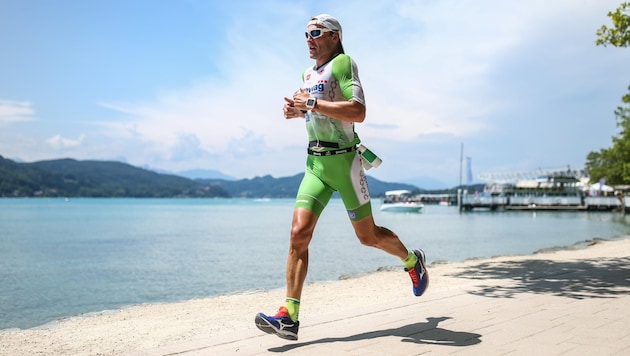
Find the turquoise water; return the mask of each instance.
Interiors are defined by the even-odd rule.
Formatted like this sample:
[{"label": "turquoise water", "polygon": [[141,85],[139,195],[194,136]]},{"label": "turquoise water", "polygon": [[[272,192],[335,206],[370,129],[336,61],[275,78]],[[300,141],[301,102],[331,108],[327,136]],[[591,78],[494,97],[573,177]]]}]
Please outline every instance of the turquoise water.
[{"label": "turquoise water", "polygon": [[[30,328],[64,317],[145,303],[177,301],[252,290],[267,290],[284,286],[284,272],[293,201],[289,199],[263,201],[242,199],[53,199],[0,199],[0,328]],[[460,213],[456,207],[427,205],[422,214],[380,213],[379,202],[374,203],[376,222],[395,231],[406,245],[425,249],[428,261],[460,261],[470,258],[514,254],[530,254],[540,249],[570,245],[593,238],[610,238],[630,234],[630,217],[610,212],[484,212]],[[380,267],[401,266],[397,259],[380,251],[362,246],[355,237],[341,202],[334,198],[321,217],[310,249],[310,267],[307,283],[374,271]]]}]

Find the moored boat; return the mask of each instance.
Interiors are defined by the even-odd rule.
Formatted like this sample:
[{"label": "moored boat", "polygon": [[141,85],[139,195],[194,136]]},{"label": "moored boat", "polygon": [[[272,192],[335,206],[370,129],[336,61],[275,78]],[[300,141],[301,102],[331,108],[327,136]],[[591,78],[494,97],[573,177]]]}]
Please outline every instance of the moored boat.
[{"label": "moored boat", "polygon": [[385,194],[385,197],[382,201],[380,209],[381,211],[394,212],[421,212],[424,206],[421,202],[413,198],[411,191],[407,190],[395,190],[391,191],[387,191]]}]

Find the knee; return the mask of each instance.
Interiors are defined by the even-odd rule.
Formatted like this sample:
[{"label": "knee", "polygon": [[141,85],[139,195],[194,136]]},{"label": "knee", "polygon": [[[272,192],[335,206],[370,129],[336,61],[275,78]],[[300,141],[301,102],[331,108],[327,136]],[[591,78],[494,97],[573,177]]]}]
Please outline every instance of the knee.
[{"label": "knee", "polygon": [[363,236],[358,236],[360,243],[365,246],[370,247],[377,247],[378,245],[377,240],[371,237]]},{"label": "knee", "polygon": [[378,226],[374,226],[374,228],[369,231],[363,231],[357,232],[357,236],[361,244],[365,246],[372,247],[377,247],[381,246],[384,240],[396,235],[392,231],[386,228]]},{"label": "knee", "polygon": [[370,231],[372,232],[356,232],[356,235],[362,245],[369,247],[376,247],[378,244],[378,238],[374,231]]},{"label": "knee", "polygon": [[292,250],[303,251],[307,249],[312,237],[313,230],[300,226],[292,226],[291,230],[290,239],[290,247]]}]

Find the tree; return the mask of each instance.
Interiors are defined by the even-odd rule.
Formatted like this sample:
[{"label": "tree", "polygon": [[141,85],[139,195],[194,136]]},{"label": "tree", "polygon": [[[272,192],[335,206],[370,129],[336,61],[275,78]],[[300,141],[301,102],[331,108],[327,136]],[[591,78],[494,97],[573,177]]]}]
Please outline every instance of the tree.
[{"label": "tree", "polygon": [[613,12],[609,12],[608,15],[613,22],[614,28],[608,28],[607,26],[603,25],[596,33],[598,37],[596,41],[596,45],[601,45],[606,46],[609,44],[618,47],[625,47],[630,46],[630,2],[624,2]]},{"label": "tree", "polygon": [[[585,165],[585,169],[590,177],[591,183],[595,183],[604,177],[609,184],[626,184],[630,183],[630,86],[628,87],[629,93],[623,96],[621,101],[628,106],[619,106],[614,112],[616,117],[617,125],[621,130],[618,136],[612,138],[613,144],[612,148],[602,149],[598,152],[590,152],[587,156],[587,161]],[[604,25],[596,32],[597,36],[596,45],[600,45],[607,46],[608,44],[618,47],[625,47],[630,46],[630,2],[624,2],[613,12],[609,12],[608,15],[613,22],[614,28],[609,28]]]},{"label": "tree", "polygon": [[587,156],[587,161],[585,165],[585,169],[590,177],[591,183],[595,183],[601,178],[605,178],[607,183],[612,185],[625,184],[630,183],[630,86],[628,86],[628,93],[622,97],[622,101],[627,106],[619,106],[614,112],[616,117],[617,125],[621,130],[618,136],[612,138],[613,144],[612,148],[602,149],[598,152],[590,152]]}]

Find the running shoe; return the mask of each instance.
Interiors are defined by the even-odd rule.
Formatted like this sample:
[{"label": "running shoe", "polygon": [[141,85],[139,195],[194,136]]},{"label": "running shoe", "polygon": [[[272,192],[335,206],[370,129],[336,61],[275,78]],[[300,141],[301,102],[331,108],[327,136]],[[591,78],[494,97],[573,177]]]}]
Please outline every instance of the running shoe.
[{"label": "running shoe", "polygon": [[410,269],[405,269],[409,274],[411,278],[413,285],[413,292],[415,296],[421,296],[426,290],[428,286],[429,282],[429,276],[425,264],[426,260],[424,250],[418,249],[413,251],[416,256],[417,256],[418,260],[414,268]]},{"label": "running shoe", "polygon": [[255,324],[260,330],[270,334],[274,334],[281,338],[289,340],[296,340],[298,339],[297,335],[299,327],[299,321],[292,321],[285,306],[281,306],[275,316],[268,316],[262,313],[257,314],[255,318]]}]

